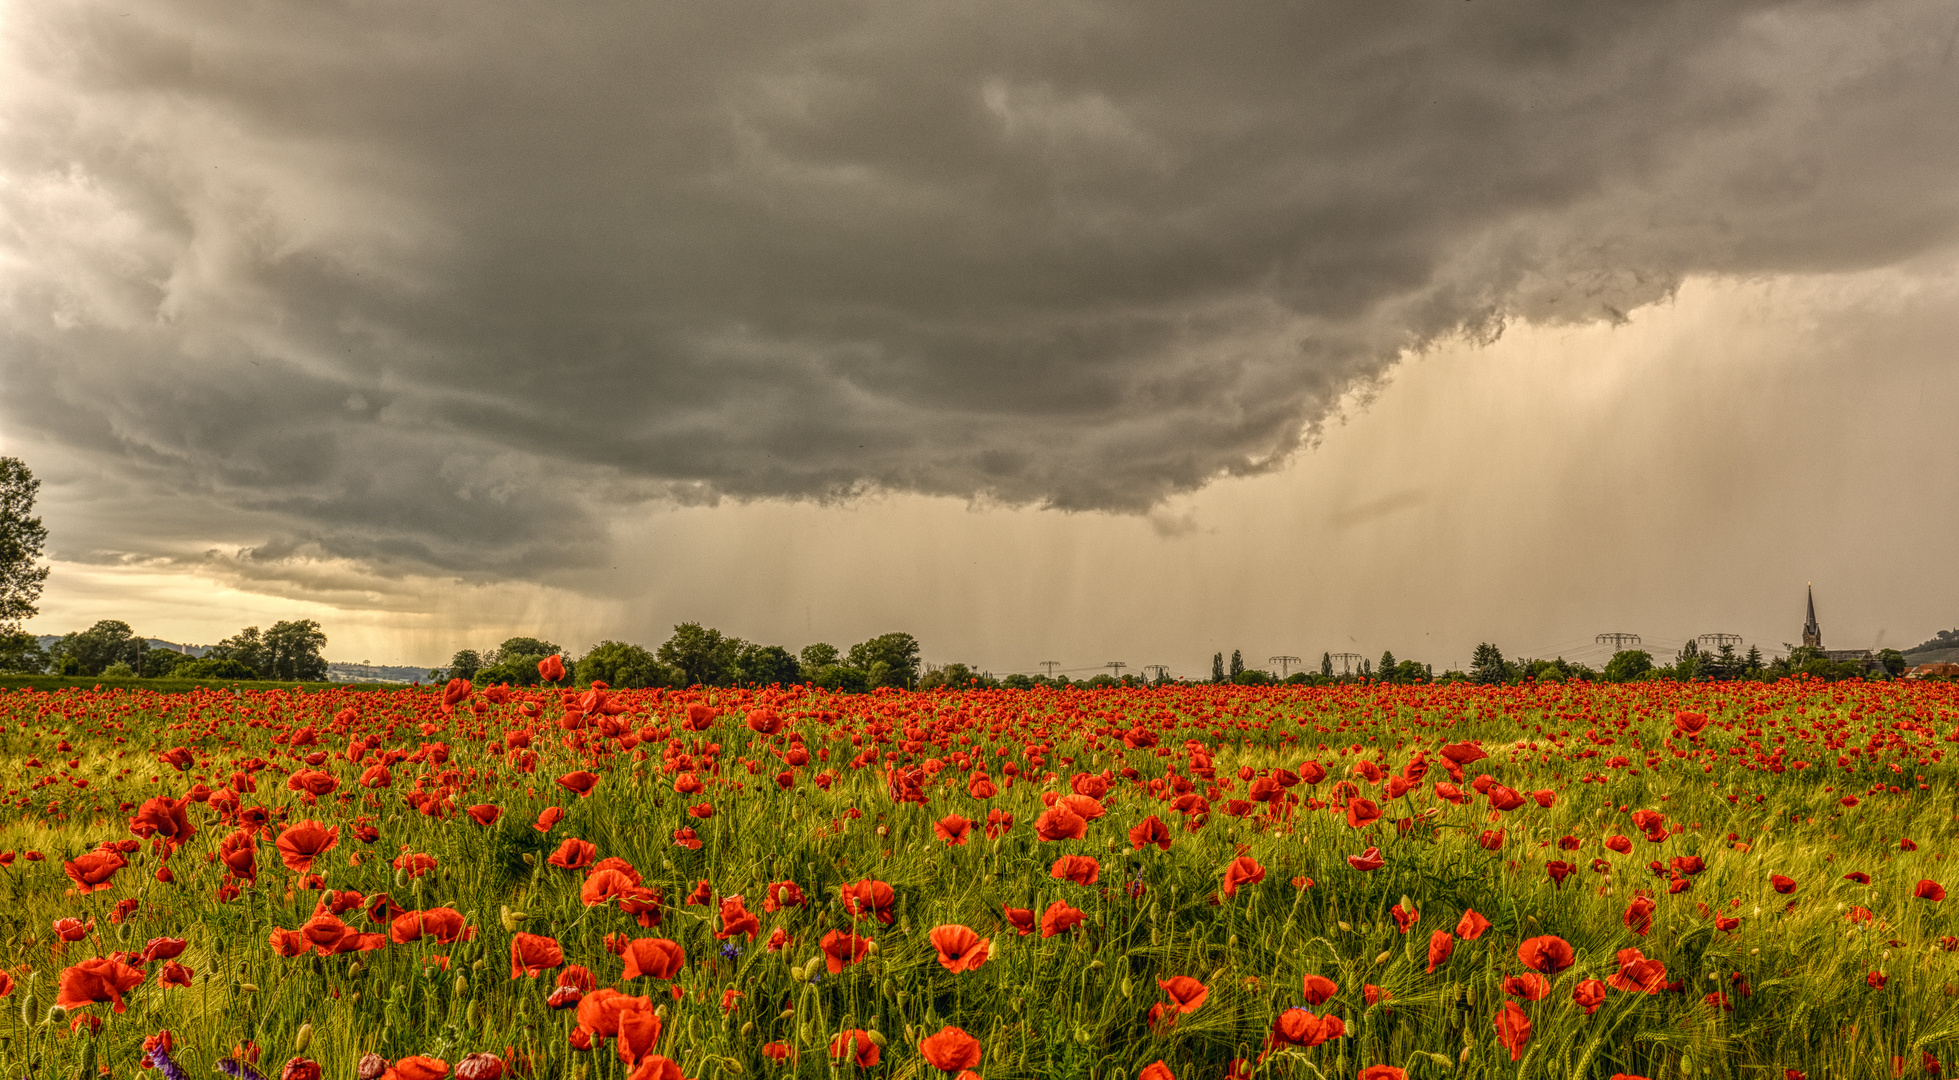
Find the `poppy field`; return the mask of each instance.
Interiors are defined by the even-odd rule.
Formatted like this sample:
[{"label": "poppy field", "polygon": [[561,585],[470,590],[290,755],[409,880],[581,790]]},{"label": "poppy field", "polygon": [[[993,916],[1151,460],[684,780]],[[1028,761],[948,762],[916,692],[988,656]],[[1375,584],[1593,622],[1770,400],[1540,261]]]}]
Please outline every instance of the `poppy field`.
[{"label": "poppy field", "polygon": [[0,694],[6,818],[0,825],[0,1063],[11,1076],[421,1080],[887,1077],[905,1080],[1533,1077],[1932,1077],[1959,1060],[1959,930],[1946,897],[1959,818],[1959,689],[1947,683],[1796,681],[1773,683],[1243,687],[836,694],[805,687],[710,691],[441,687],[377,691],[17,691]]}]

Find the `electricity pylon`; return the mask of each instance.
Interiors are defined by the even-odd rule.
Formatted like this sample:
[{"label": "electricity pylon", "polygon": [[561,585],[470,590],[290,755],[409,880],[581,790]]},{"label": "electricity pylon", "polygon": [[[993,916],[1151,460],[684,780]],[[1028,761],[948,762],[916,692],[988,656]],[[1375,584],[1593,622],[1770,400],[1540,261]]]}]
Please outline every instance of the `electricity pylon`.
[{"label": "electricity pylon", "polygon": [[1282,667],[1281,677],[1284,678],[1289,672],[1289,664],[1301,662],[1301,658],[1297,656],[1285,655],[1276,655],[1268,658],[1268,663],[1276,664]]},{"label": "electricity pylon", "polygon": [[1638,645],[1642,643],[1640,635],[1632,633],[1601,633],[1596,636],[1595,640],[1597,644],[1611,645],[1615,650],[1620,650],[1629,645]]},{"label": "electricity pylon", "polygon": [[1128,666],[1125,662],[1118,662],[1107,662],[1102,666],[1112,669],[1115,677],[1119,679],[1121,675],[1121,669]]},{"label": "electricity pylon", "polygon": [[1342,664],[1342,675],[1351,674],[1355,666],[1364,658],[1361,654],[1348,652],[1331,654],[1331,659]]},{"label": "electricity pylon", "polygon": [[1737,646],[1743,642],[1742,635],[1729,633],[1710,633],[1699,635],[1696,641],[1705,649],[1712,648],[1717,651],[1724,646]]},{"label": "electricity pylon", "polygon": [[1060,665],[1058,661],[1041,661],[1038,666],[1042,666],[1046,669],[1047,677],[1051,679],[1053,675],[1054,668]]}]

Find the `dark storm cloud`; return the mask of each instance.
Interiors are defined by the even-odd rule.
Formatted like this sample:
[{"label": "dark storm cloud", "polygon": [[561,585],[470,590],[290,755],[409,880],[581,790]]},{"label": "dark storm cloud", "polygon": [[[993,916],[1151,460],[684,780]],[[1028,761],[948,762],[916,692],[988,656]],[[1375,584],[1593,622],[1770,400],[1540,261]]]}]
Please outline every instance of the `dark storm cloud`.
[{"label": "dark storm cloud", "polygon": [[1454,334],[1492,335],[1509,319],[1606,320],[1669,294],[1685,276],[1848,269],[1896,261],[1950,242],[1959,211],[1954,10],[1942,3],[913,4],[101,3],[50,0],[11,8],[1,149],[4,422],[21,436],[65,446],[146,494],[202,507],[215,532],[260,530],[264,557],[304,550],[376,566],[513,577],[596,558],[609,507],[651,498],[832,498],[881,489],[1132,513],[1220,477],[1271,469],[1401,353]]}]

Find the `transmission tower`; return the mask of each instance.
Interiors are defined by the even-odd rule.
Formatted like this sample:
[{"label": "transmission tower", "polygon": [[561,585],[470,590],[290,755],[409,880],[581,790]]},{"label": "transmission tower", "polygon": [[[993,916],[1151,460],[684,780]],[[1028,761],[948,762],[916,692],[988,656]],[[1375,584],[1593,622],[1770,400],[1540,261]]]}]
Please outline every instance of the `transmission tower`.
[{"label": "transmission tower", "polygon": [[1601,633],[1596,636],[1595,640],[1597,644],[1611,645],[1615,650],[1620,650],[1630,645],[1634,646],[1642,644],[1640,635],[1632,633]]},{"label": "transmission tower", "polygon": [[1268,657],[1268,663],[1280,665],[1282,669],[1281,679],[1289,673],[1289,664],[1302,662],[1299,656],[1284,655]]},{"label": "transmission tower", "polygon": [[1058,661],[1041,661],[1038,666],[1042,666],[1046,669],[1047,677],[1051,679],[1055,668],[1059,665]]},{"label": "transmission tower", "polygon": [[1341,664],[1343,675],[1351,674],[1355,667],[1364,658],[1361,654],[1348,652],[1331,654],[1331,659]]},{"label": "transmission tower", "polygon": [[1145,665],[1142,670],[1150,674],[1152,681],[1161,681],[1167,676],[1167,666],[1160,664],[1152,664],[1150,665]]},{"label": "transmission tower", "polygon": [[1117,662],[1104,663],[1104,667],[1112,669],[1115,677],[1119,679],[1121,675],[1121,669],[1128,666],[1125,662]]},{"label": "transmission tower", "polygon": [[1743,642],[1742,635],[1729,633],[1710,633],[1699,635],[1696,640],[1704,650],[1710,648],[1718,651],[1722,646],[1737,646]]}]

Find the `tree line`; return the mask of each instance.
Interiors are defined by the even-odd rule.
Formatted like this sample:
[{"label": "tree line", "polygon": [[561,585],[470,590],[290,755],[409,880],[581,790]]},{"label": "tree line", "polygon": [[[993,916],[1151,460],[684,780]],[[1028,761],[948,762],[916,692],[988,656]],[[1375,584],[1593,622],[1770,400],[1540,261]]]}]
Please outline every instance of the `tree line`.
[{"label": "tree line", "polygon": [[121,678],[236,679],[319,682],[327,679],[327,663],[323,654],[328,639],[317,620],[279,621],[266,630],[250,626],[212,646],[201,648],[202,656],[151,645],[122,620],[101,620],[86,630],[68,633],[44,649],[34,635],[15,633],[0,638],[0,671],[67,676]]},{"label": "tree line", "polygon": [[884,633],[842,651],[829,643],[812,643],[793,653],[783,646],[753,643],[692,621],[676,625],[671,636],[655,648],[613,640],[602,641],[580,657],[570,657],[555,643],[531,637],[513,637],[491,650],[459,649],[447,667],[429,671],[432,682],[458,677],[479,684],[537,685],[541,680],[538,664],[550,656],[560,656],[568,680],[585,683],[599,680],[620,688],[787,685],[808,683],[835,690],[862,692],[884,687],[927,689],[930,679],[921,677],[919,643],[910,633]]}]

